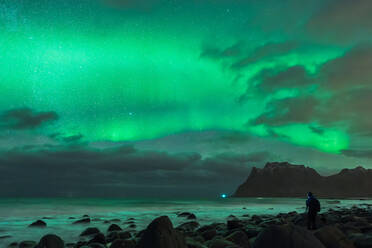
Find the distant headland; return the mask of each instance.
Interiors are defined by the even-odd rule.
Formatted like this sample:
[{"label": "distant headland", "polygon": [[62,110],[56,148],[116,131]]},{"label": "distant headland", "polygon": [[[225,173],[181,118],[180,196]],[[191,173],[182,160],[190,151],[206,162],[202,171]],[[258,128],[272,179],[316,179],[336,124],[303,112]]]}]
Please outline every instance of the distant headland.
[{"label": "distant headland", "polygon": [[294,165],[287,162],[272,162],[267,164],[261,169],[254,167],[246,181],[241,185],[237,189],[233,196],[236,197],[304,197],[308,191],[314,192],[318,197],[325,198],[366,198],[372,197],[372,170],[364,168],[360,166],[353,169],[342,169],[339,173],[329,176],[322,176],[315,170],[309,167],[302,165]]}]

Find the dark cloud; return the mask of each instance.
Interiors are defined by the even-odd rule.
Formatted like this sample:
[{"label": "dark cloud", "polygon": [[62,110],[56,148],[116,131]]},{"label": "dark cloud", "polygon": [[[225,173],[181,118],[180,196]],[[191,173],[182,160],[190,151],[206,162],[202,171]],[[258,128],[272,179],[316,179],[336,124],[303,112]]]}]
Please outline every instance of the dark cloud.
[{"label": "dark cloud", "polygon": [[364,87],[372,87],[372,45],[367,44],[356,46],[342,56],[338,58],[329,61],[322,66],[317,79],[322,85],[325,88],[334,91],[349,90],[353,88]]},{"label": "dark cloud", "polygon": [[369,0],[332,0],[329,4],[323,5],[319,12],[312,16],[306,26],[307,31],[310,32],[312,38],[319,40],[335,43],[342,43],[353,42],[363,40],[370,40],[372,33],[372,2]]},{"label": "dark cloud", "polygon": [[81,140],[84,136],[81,134],[76,134],[78,135],[74,135],[63,137],[63,141],[66,142],[76,142]]},{"label": "dark cloud", "polygon": [[21,108],[19,109],[14,109],[6,111],[0,116],[0,126],[10,129],[18,130],[27,129],[34,129],[39,127],[48,122],[54,121],[60,119],[57,113],[52,111],[48,112],[37,112],[29,108]]},{"label": "dark cloud", "polygon": [[[141,151],[129,146],[106,149],[95,149],[84,146],[70,146],[64,147],[46,146],[41,148],[31,147],[27,149],[14,149],[0,154],[0,196],[66,196],[70,195],[81,196],[129,196],[147,196],[151,192],[152,196],[159,196],[176,195],[180,197],[185,196],[218,194],[222,191],[233,191],[238,184],[245,179],[253,165],[262,165],[271,158],[270,152],[262,152],[244,155],[240,154],[227,153],[203,159],[198,153],[184,153],[170,154],[165,152]],[[154,193],[154,189],[162,189],[162,192]]]},{"label": "dark cloud", "polygon": [[258,125],[263,124],[271,126],[277,126],[289,124],[300,123],[307,123],[313,120],[314,116],[316,113],[316,108],[319,103],[317,99],[311,96],[306,97],[292,98],[287,98],[273,101],[269,103],[268,107],[269,111],[265,112],[253,121],[252,123]]},{"label": "dark cloud", "polygon": [[220,49],[222,48],[208,47],[206,46],[203,48],[200,56],[203,57],[212,59],[216,59],[233,58],[241,56],[244,50],[244,43],[242,42],[238,42],[227,48]]},{"label": "dark cloud", "polygon": [[345,127],[350,133],[360,135],[372,135],[370,128],[372,124],[371,116],[370,102],[372,98],[372,55],[372,46],[366,45],[359,45],[347,52],[342,56],[338,58],[330,60],[321,66],[317,74],[311,77],[307,74],[304,68],[300,66],[291,67],[287,70],[276,73],[276,74],[271,71],[264,71],[257,76],[255,80],[260,81],[256,87],[262,91],[275,91],[280,89],[293,87],[299,89],[303,86],[310,85],[318,85],[317,94],[310,95],[303,92],[296,96],[287,98],[271,100],[266,107],[266,112],[257,117],[253,122],[255,124],[264,124],[270,126],[278,126],[296,123],[309,124],[312,122],[317,122],[322,125],[330,127],[341,126]]},{"label": "dark cloud", "polygon": [[361,158],[372,158],[372,150],[343,150],[342,153],[343,154],[347,156]]},{"label": "dark cloud", "polygon": [[291,51],[297,48],[300,45],[296,42],[291,41],[288,41],[284,42],[279,42],[275,43],[273,42],[267,43],[257,48],[251,53],[240,59],[235,62],[231,67],[235,69],[240,69],[245,67],[258,61],[266,58],[273,57],[289,53]]}]

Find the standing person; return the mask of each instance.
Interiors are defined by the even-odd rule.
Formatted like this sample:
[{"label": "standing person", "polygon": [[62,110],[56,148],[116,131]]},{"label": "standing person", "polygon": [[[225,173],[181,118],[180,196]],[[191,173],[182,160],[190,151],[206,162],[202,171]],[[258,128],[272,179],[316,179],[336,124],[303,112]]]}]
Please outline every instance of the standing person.
[{"label": "standing person", "polygon": [[308,220],[307,221],[307,225],[309,230],[315,230],[316,228],[316,220],[317,214],[320,210],[320,203],[318,199],[316,199],[314,195],[310,192],[308,192],[307,196],[308,198],[306,202],[306,208]]}]

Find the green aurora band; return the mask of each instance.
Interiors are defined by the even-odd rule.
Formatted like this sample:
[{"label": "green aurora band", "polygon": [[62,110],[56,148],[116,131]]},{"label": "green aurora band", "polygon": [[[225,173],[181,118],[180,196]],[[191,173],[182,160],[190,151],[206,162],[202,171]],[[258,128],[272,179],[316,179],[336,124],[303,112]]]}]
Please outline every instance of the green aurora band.
[{"label": "green aurora band", "polygon": [[[340,47],[308,44],[275,56],[266,56],[238,70],[228,67],[229,59],[212,59],[202,55],[205,46],[223,49],[243,40],[246,51],[253,51],[258,47],[270,42],[282,42],[292,39],[287,34],[275,34],[269,37],[258,28],[242,28],[243,16],[254,15],[249,6],[231,6],[227,9],[225,3],[215,4],[212,12],[206,5],[198,6],[183,4],[184,9],[178,10],[170,5],[149,10],[127,10],[111,8],[99,2],[90,5],[84,0],[75,11],[68,8],[72,3],[57,7],[61,2],[39,5],[24,0],[23,5],[11,6],[10,2],[2,7],[16,10],[24,16],[24,22],[2,19],[0,38],[0,111],[26,106],[39,111],[56,111],[60,117],[58,121],[35,130],[44,135],[62,133],[66,136],[82,134],[85,141],[134,141],[159,138],[167,135],[191,131],[216,130],[230,130],[244,132],[259,136],[269,136],[274,130],[279,139],[302,146],[313,147],[325,152],[337,153],[349,147],[349,135],[345,129],[325,126],[318,122],[288,124],[269,128],[266,124],[254,125],[250,121],[264,112],[268,102],[273,99],[280,99],[301,94],[317,94],[317,87],[309,87],[304,90],[283,88],[273,93],[262,94],[250,88],[249,82],[264,69],[286,68],[296,65],[304,66],[310,75],[316,75],[321,65],[343,54],[345,49]],[[238,101],[245,92],[251,93],[245,101]],[[315,132],[310,128],[315,126],[323,129],[322,133]],[[227,17],[228,12],[233,14],[232,18]]]}]

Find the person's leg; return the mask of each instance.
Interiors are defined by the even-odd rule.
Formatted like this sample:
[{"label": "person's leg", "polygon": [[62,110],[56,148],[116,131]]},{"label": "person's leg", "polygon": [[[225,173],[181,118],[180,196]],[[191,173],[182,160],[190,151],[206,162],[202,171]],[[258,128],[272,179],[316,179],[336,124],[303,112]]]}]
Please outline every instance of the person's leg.
[{"label": "person's leg", "polygon": [[317,215],[316,211],[313,215],[313,230],[316,230],[317,226],[316,225],[316,219]]},{"label": "person's leg", "polygon": [[308,212],[307,217],[307,226],[308,230],[311,230],[312,222],[311,214],[312,213]]}]

